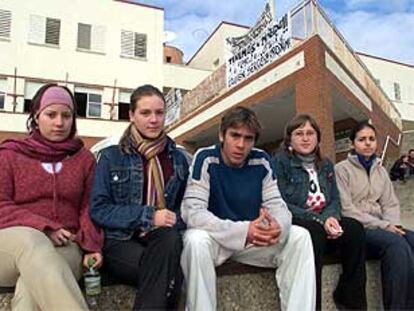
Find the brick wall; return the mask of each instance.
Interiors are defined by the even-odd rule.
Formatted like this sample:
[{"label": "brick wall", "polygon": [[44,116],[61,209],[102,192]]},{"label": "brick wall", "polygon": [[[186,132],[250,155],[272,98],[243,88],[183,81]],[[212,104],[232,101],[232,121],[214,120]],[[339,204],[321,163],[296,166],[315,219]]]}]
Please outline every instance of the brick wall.
[{"label": "brick wall", "polygon": [[321,130],[322,135],[321,140],[321,151],[323,155],[334,161],[336,156],[335,151],[335,143],[333,127],[333,117],[332,94],[331,88],[328,81],[325,77],[324,50],[321,40],[310,40],[310,44],[305,45],[305,69],[297,76],[296,89],[296,110],[298,114],[305,113],[312,115],[317,122]]},{"label": "brick wall", "polygon": [[[241,105],[248,107],[259,105],[272,97],[292,89],[295,91],[294,102],[290,103],[295,106],[297,113],[307,113],[312,115],[318,123],[322,132],[322,138],[321,147],[322,153],[333,161],[338,161],[345,157],[347,153],[335,154],[335,132],[341,130],[341,124],[334,124],[334,111],[337,107],[333,105],[333,94],[344,97],[348,103],[354,107],[354,114],[348,114],[349,120],[342,123],[351,129],[356,122],[352,116],[360,120],[365,119],[372,119],[374,125],[378,127],[378,133],[381,151],[387,134],[391,134],[396,140],[398,136],[399,129],[383,111],[378,104],[382,97],[374,90],[364,92],[372,100],[372,111],[368,110],[350,90],[333,74],[325,66],[325,53],[329,53],[340,66],[342,62],[329,49],[318,36],[314,36],[295,49],[286,54],[259,72],[253,75],[230,90],[220,89],[220,85],[225,84],[225,70],[223,66],[184,98],[184,105],[181,116],[185,116],[176,126],[181,122],[185,122],[191,118],[196,118],[200,110],[194,110],[202,105],[202,110],[216,104],[238,90],[244,87],[260,76],[266,73],[303,50],[305,55],[305,67],[259,92],[253,94],[241,102],[235,103],[233,107]],[[185,145],[185,141],[191,141],[196,134],[218,124],[221,116],[217,115],[194,129],[177,137],[178,142]],[[275,137],[275,143],[270,143],[263,147],[273,152],[282,137]],[[347,68],[341,67],[362,90],[363,88]],[[398,148],[390,146],[389,152],[392,156],[398,152]],[[287,123],[291,116],[286,116]],[[214,100],[207,103],[214,96]]]}]

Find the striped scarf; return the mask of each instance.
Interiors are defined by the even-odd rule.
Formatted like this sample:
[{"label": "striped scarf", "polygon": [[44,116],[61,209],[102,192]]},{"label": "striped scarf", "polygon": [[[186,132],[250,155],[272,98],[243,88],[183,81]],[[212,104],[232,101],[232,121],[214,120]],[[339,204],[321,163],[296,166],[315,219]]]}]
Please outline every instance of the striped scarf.
[{"label": "striped scarf", "polygon": [[136,128],[136,127],[131,124],[130,129],[130,134],[131,142],[135,150],[137,150],[140,154],[146,158],[148,162],[147,171],[148,180],[147,184],[146,203],[148,205],[154,206],[158,209],[164,209],[166,205],[164,197],[164,180],[163,171],[158,156],[159,153],[163,151],[167,143],[167,136],[163,131],[158,139],[151,140],[143,138]]}]

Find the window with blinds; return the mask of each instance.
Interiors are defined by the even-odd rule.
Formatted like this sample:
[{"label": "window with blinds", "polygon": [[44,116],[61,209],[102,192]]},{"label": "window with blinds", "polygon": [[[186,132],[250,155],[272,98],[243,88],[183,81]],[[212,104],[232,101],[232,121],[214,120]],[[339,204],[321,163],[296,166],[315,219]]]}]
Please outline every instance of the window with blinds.
[{"label": "window with blinds", "polygon": [[0,9],[0,38],[10,38],[11,26],[11,22],[12,16],[11,11]]},{"label": "window with blinds", "polygon": [[78,23],[78,35],[77,48],[90,51],[101,52],[103,53],[105,50],[105,38],[106,30],[105,26],[93,25],[81,23]]},{"label": "window with blinds", "polygon": [[146,58],[147,52],[147,35],[145,34],[138,33],[131,31],[122,30],[121,35],[121,55],[124,56],[135,57]]},{"label": "window with blinds", "polygon": [[30,15],[29,38],[29,42],[39,44],[47,44],[52,45],[59,46],[60,36],[60,31],[61,21],[58,19],[52,18],[36,15]]}]

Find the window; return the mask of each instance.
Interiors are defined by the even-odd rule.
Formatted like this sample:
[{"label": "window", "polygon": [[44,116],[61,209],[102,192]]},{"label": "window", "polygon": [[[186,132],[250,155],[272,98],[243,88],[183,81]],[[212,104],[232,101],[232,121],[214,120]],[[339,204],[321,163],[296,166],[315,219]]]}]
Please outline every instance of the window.
[{"label": "window", "polygon": [[40,82],[33,82],[29,81],[25,83],[24,102],[24,112],[26,113],[30,112],[31,104],[33,98],[36,93],[44,83]]},{"label": "window", "polygon": [[7,79],[0,79],[0,110],[3,110],[5,108],[5,104],[7,95],[6,91],[7,89]]},{"label": "window", "polygon": [[99,94],[88,94],[88,103],[87,116],[90,117],[101,117],[101,108],[102,96]]},{"label": "window", "polygon": [[103,53],[105,49],[105,36],[106,30],[105,26],[101,26],[79,23],[78,24],[78,35],[77,48],[90,51],[101,52]]},{"label": "window", "polygon": [[11,11],[0,9],[0,38],[10,38],[11,26]]},{"label": "window", "polygon": [[121,56],[137,57],[146,58],[147,46],[147,35],[145,34],[136,33],[131,31],[122,30],[121,35]]},{"label": "window", "polygon": [[4,110],[6,97],[6,93],[4,91],[0,91],[0,110]]},{"label": "window", "polygon": [[29,41],[30,43],[43,44],[47,44],[57,46],[59,46],[60,34],[60,20],[58,19],[51,18],[35,15],[30,16]]},{"label": "window", "polygon": [[131,92],[124,91],[120,91],[119,93],[118,110],[118,120],[129,120],[129,109]]},{"label": "window", "polygon": [[401,91],[400,84],[396,82],[394,84],[394,94],[395,100],[400,101],[401,101]]},{"label": "window", "polygon": [[81,117],[99,118],[101,117],[102,103],[102,96],[100,90],[91,89],[80,87],[75,87],[75,98],[77,105],[77,115]]},{"label": "window", "polygon": [[172,59],[171,60],[171,56],[167,56],[166,58],[166,62],[169,63],[171,63]]}]

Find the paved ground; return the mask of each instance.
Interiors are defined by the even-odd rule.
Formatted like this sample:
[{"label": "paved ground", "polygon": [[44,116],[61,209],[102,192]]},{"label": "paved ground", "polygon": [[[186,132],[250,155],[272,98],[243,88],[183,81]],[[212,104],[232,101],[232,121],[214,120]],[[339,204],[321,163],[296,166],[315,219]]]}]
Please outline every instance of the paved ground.
[{"label": "paved ground", "polygon": [[398,181],[393,182],[396,194],[400,201],[401,209],[401,218],[403,225],[407,228],[414,230],[414,177],[412,177],[404,184]]}]

